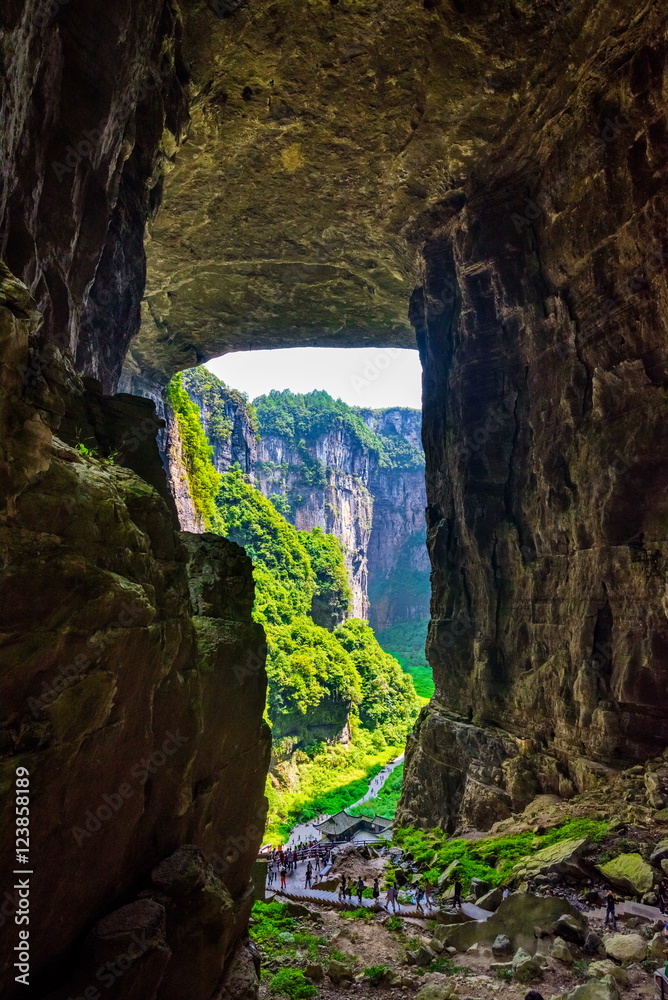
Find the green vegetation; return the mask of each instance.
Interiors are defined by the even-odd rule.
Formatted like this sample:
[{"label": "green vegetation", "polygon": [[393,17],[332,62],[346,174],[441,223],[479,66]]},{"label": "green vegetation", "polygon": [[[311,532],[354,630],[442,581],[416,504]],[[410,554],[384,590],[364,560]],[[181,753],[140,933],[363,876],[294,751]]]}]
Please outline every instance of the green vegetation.
[{"label": "green vegetation", "polygon": [[[249,406],[245,397],[227,388],[207,370],[201,368],[174,377],[166,393],[178,425],[190,494],[207,530],[223,534],[244,547],[253,560],[255,587],[254,619],[264,627],[267,636],[268,720],[274,731],[274,763],[267,791],[270,802],[269,840],[282,841],[293,824],[348,807],[365,793],[368,781],[400,751],[421,704],[410,677],[393,656],[381,648],[367,622],[345,619],[353,602],[340,542],[320,529],[300,531],[284,517],[300,499],[277,492],[268,500],[249,482],[238,467],[221,474],[212,465],[213,448],[201,424],[199,402],[210,437],[229,437],[235,408]],[[338,427],[362,447],[381,455],[384,443],[366,425],[358,412],[321,391],[304,396],[273,392],[257,401],[258,426],[261,434],[280,433],[302,455],[304,479],[310,486],[326,484],[326,469],[309,454],[307,442]],[[347,724],[350,742],[306,744],[311,726],[320,725],[336,734]],[[387,790],[381,804],[387,815],[398,796],[396,784]]]},{"label": "green vegetation", "polygon": [[[422,699],[429,700],[434,694],[434,684],[432,671],[426,661],[425,647],[428,625],[428,618],[413,622],[401,622],[376,633],[379,644],[399,662],[404,670],[412,677],[417,694]],[[429,606],[427,597],[425,607]]]},{"label": "green vegetation", "polygon": [[312,934],[311,929],[296,918],[289,916],[284,905],[277,902],[255,902],[252,913],[251,936],[268,960],[279,958],[285,961],[293,962],[305,957],[315,962],[318,958],[322,947],[326,945],[326,938]]},{"label": "green vegetation", "polygon": [[358,907],[353,910],[343,911],[339,914],[343,918],[357,920],[362,920],[366,922],[370,922],[374,920],[375,916],[375,912],[369,908],[363,907]]},{"label": "green vegetation", "polygon": [[403,776],[404,765],[402,764],[395,768],[376,796],[363,804],[348,810],[351,815],[360,816],[381,816],[390,819],[394,817],[401,792],[401,787]]},{"label": "green vegetation", "polygon": [[[385,434],[380,434],[370,429],[363,418],[364,413],[373,417],[376,411],[363,411],[331,397],[327,392],[319,390],[306,394],[295,394],[288,390],[273,390],[267,395],[258,397],[255,401],[260,437],[279,436],[298,452],[307,465],[320,465],[310,456],[309,445],[324,434],[339,431],[346,435],[351,445],[374,454],[381,468],[417,468],[424,465],[424,456],[421,448],[412,446],[399,434],[392,430]],[[311,469],[309,474],[316,477],[319,470]],[[327,481],[324,477],[319,483],[324,486]]]},{"label": "green vegetation", "polygon": [[425,878],[436,885],[448,866],[457,861],[456,873],[466,890],[474,877],[488,881],[494,886],[507,884],[511,880],[513,870],[520,860],[537,851],[568,839],[587,837],[595,842],[601,842],[607,833],[608,825],[605,821],[582,818],[569,820],[539,837],[529,831],[504,837],[488,838],[478,841],[452,840],[442,831],[420,831],[409,828],[396,831],[395,842],[411,855]]},{"label": "green vegetation", "polygon": [[368,967],[363,970],[364,977],[370,981],[372,985],[378,985],[391,973],[391,967],[386,964],[379,964]]},{"label": "green vegetation", "polygon": [[224,440],[231,435],[233,429],[232,412],[238,408],[243,408],[247,415],[251,428],[257,436],[258,428],[255,408],[246,395],[228,386],[204,366],[184,371],[180,376],[182,385],[189,395],[197,397],[200,402],[205,416],[206,426],[209,435]]},{"label": "green vegetation", "polygon": [[332,814],[348,807],[364,795],[370,781],[386,764],[403,750],[406,732],[389,727],[372,733],[357,724],[351,744],[321,744],[317,749],[297,750],[293,758],[299,769],[300,779],[298,788],[281,782],[281,764],[277,769],[277,773],[267,786],[269,802],[269,824],[266,837],[269,842],[280,843],[295,824],[307,822],[322,813]]},{"label": "green vegetation", "polygon": [[187,476],[189,489],[195,509],[202,518],[206,530],[224,534],[225,526],[214,501],[220,482],[220,475],[214,467],[211,461],[213,450],[202,428],[199,417],[199,410],[191,400],[183,384],[183,374],[179,373],[169,383],[166,394],[167,400],[175,416],[182,443],[182,453]]},{"label": "green vegetation", "polygon": [[282,970],[272,977],[269,987],[271,993],[287,997],[291,1000],[308,1000],[317,994],[317,990],[306,978],[304,974],[300,969],[293,968]]}]

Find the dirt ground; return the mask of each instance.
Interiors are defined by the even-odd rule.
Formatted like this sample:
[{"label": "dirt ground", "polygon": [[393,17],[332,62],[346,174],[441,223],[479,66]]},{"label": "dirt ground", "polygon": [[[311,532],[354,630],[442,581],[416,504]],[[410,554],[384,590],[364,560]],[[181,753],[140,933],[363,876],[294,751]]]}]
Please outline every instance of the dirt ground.
[{"label": "dirt ground", "polygon": [[[327,979],[315,984],[320,1000],[334,1000],[345,995],[358,997],[362,1000],[388,1000],[415,996],[421,987],[429,983],[446,983],[454,989],[461,1000],[523,1000],[530,989],[537,990],[546,1000],[563,993],[588,980],[572,969],[551,958],[541,980],[530,985],[502,981],[489,972],[490,957],[460,953],[450,956],[456,965],[467,966],[470,971],[447,976],[441,973],[421,973],[415,967],[402,962],[408,940],[414,937],[428,940],[431,936],[426,922],[413,918],[404,920],[404,931],[402,935],[387,930],[379,918],[369,922],[344,918],[336,911],[322,908],[320,912],[323,919],[318,932],[327,937],[331,947],[356,960],[355,965],[357,971],[376,965],[388,965],[398,975],[406,978],[406,984],[401,986],[374,986],[367,982],[352,982],[335,986]],[[652,976],[639,967],[631,967],[628,971],[629,985],[620,989],[621,1000],[655,1000],[655,989]],[[263,980],[261,988],[261,1000],[273,1000]],[[592,921],[592,929],[601,932],[598,922]]]}]

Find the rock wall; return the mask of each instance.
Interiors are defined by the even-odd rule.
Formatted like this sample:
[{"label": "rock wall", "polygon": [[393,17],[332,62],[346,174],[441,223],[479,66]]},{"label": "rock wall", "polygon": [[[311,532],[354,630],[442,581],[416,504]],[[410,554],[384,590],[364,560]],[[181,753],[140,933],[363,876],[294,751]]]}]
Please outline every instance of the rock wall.
[{"label": "rock wall", "polygon": [[[331,429],[306,443],[306,454],[286,436],[257,433],[251,410],[243,397],[208,374],[206,390],[200,387],[197,379],[185,377],[186,390],[199,409],[201,422],[213,449],[213,462],[221,473],[237,463],[266,497],[279,495],[286,505],[280,510],[300,531],[319,527],[342,541],[353,597],[352,615],[370,620],[373,627],[383,628],[398,622],[425,619],[429,600],[429,564],[424,539],[424,513],[425,501],[424,468],[421,461],[421,412],[405,408],[360,411],[365,424],[376,433],[390,436],[414,450],[414,464],[392,467],[381,465],[376,454],[362,444],[353,433],[332,423]],[[170,456],[176,448],[170,444]]]},{"label": "rock wall", "polygon": [[[3,650],[0,680],[0,769],[7,802],[12,802],[16,767],[28,769],[30,797],[30,947],[33,995],[64,998],[99,984],[109,962],[132,957],[112,995],[207,1000],[221,984],[245,932],[252,899],[248,879],[263,832],[266,804],[263,793],[270,752],[270,734],[262,719],[266,686],[263,631],[251,619],[253,596],[251,564],[240,548],[217,536],[181,534],[156,445],[159,424],[152,402],[132,396],[102,396],[97,382],[83,381],[52,340],[39,356],[30,351],[41,318],[27,289],[2,265],[0,269],[0,552],[0,646]],[[1,974],[9,998],[26,987],[14,982],[16,893],[13,807],[0,815],[0,869],[3,879]]]},{"label": "rock wall", "polygon": [[[421,463],[411,467],[391,468],[375,465],[371,472],[369,489],[373,497],[373,519],[368,548],[369,606],[369,621],[374,630],[381,631],[397,623],[423,621],[428,615],[430,594],[428,553],[425,544],[425,471]],[[416,449],[422,449],[421,437],[422,417],[421,412],[402,408],[362,412],[365,422],[374,432],[385,435],[393,433]]]},{"label": "rock wall", "polygon": [[412,312],[424,364],[424,437],[427,462],[428,542],[432,567],[432,620],[428,645],[437,691],[409,743],[400,821],[453,828],[468,823],[484,827],[524,806],[538,790],[573,794],[612,767],[658,754],[668,744],[668,623],[665,606],[667,486],[666,235],[666,44],[659,11],[647,4],[636,10],[618,4],[589,15],[577,40],[570,41],[570,67],[530,94],[493,158],[480,167],[486,183],[473,182],[425,246],[423,284],[413,297]]}]

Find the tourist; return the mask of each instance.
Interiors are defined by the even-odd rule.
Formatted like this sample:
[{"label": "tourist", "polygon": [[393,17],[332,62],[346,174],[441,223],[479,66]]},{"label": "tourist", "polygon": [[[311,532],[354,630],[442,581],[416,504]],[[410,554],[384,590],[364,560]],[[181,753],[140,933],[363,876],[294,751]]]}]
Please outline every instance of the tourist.
[{"label": "tourist", "polygon": [[305,888],[310,888],[311,884],[313,871],[312,866],[310,860],[306,868],[305,882]]},{"label": "tourist", "polygon": [[660,883],[658,889],[658,903],[661,913],[665,915],[668,902],[668,885],[664,878]]},{"label": "tourist", "polygon": [[347,882],[345,874],[342,874],[338,892],[339,899],[344,899],[346,894]]},{"label": "tourist", "polygon": [[422,906],[422,899],[424,895],[424,890],[422,886],[418,884],[415,895],[416,908],[419,913],[425,914]]},{"label": "tourist", "polygon": [[425,890],[425,898],[428,909],[431,910],[433,907],[433,893],[434,889],[430,882],[426,881],[424,886]]},{"label": "tourist", "polygon": [[610,922],[613,931],[617,932],[617,927],[615,907],[615,898],[611,890],[609,891],[606,897],[606,914],[604,928],[607,928]]},{"label": "tourist", "polygon": [[378,900],[380,895],[379,878],[375,877],[373,881],[372,895],[374,900]]},{"label": "tourist", "polygon": [[502,898],[503,900],[507,899],[510,893],[509,887],[507,886],[503,888],[502,894]]},{"label": "tourist", "polygon": [[462,906],[462,901],[461,897],[462,891],[462,885],[461,880],[457,879],[454,885],[454,906],[461,908]]},{"label": "tourist", "polygon": [[362,904],[363,893],[365,888],[365,883],[361,877],[359,877],[357,883],[357,896],[360,907]]},{"label": "tourist", "polygon": [[286,881],[287,871],[285,867],[282,867],[280,871],[281,885],[281,889],[286,889]]},{"label": "tourist", "polygon": [[398,890],[394,885],[390,884],[387,889],[386,896],[386,907],[388,911],[391,905],[396,913],[396,907],[397,909]]}]

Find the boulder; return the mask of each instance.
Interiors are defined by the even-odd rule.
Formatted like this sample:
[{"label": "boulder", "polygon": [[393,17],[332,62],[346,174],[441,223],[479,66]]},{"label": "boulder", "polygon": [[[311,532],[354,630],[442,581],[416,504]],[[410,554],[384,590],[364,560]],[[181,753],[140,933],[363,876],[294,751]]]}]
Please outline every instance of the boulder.
[{"label": "boulder", "polygon": [[626,934],[616,933],[604,937],[604,944],[606,955],[625,966],[645,960],[647,951],[647,942],[638,934]]},{"label": "boulder", "polygon": [[651,939],[648,946],[648,956],[658,962],[664,962],[668,956],[668,940],[663,933],[655,933]]},{"label": "boulder", "polygon": [[428,943],[428,947],[433,951],[437,953],[442,952],[445,944],[436,937],[432,937]]},{"label": "boulder", "polygon": [[344,981],[352,981],[354,977],[348,966],[341,962],[333,959],[329,964],[327,970],[327,974],[334,985],[338,985]]},{"label": "boulder", "polygon": [[622,854],[597,868],[599,871],[615,889],[623,893],[641,896],[652,889],[654,879],[654,874],[650,865],[638,853]]},{"label": "boulder", "polygon": [[668,859],[668,838],[665,838],[656,845],[650,856],[650,863],[656,867],[660,867],[662,861]]},{"label": "boulder", "polygon": [[564,913],[556,921],[555,929],[558,935],[565,940],[580,946],[584,944],[586,936],[588,924],[587,918],[581,913]]},{"label": "boulder", "polygon": [[305,970],[305,976],[315,982],[319,982],[324,979],[325,973],[322,965],[315,963],[313,964],[307,964]]},{"label": "boulder", "polygon": [[520,947],[514,955],[511,966],[514,978],[517,982],[524,983],[528,983],[536,980],[542,978],[542,968],[538,959]]},{"label": "boulder", "polygon": [[543,849],[523,859],[515,866],[514,877],[521,879],[531,879],[537,876],[553,873],[564,876],[583,878],[586,874],[580,864],[581,857],[591,846],[590,841],[586,838],[566,840]]},{"label": "boulder", "polygon": [[574,964],[574,956],[567,942],[562,937],[557,937],[553,943],[551,950],[551,956],[555,959],[565,964],[570,965]]},{"label": "boulder", "polygon": [[435,930],[434,935],[454,946],[460,951],[464,951],[476,942],[492,945],[498,935],[503,935],[509,938],[514,950],[521,946],[532,955],[536,949],[535,928],[552,929],[560,917],[567,913],[579,919],[583,919],[579,911],[559,897],[544,897],[526,893],[516,892],[507,897],[487,920],[445,925],[440,926]]},{"label": "boulder", "polygon": [[301,903],[293,901],[288,901],[285,905],[285,910],[288,915],[295,918],[308,917],[312,914],[308,907]]},{"label": "boulder", "polygon": [[407,957],[408,961],[421,967],[428,967],[436,957],[436,953],[427,946],[423,945],[416,950],[410,951],[412,950],[407,951]]},{"label": "boulder", "polygon": [[[471,890],[476,900],[478,900],[491,890],[492,887],[490,882],[477,878],[471,878]],[[668,858],[668,853],[666,855]]]},{"label": "boulder", "polygon": [[486,893],[477,900],[477,905],[482,908],[492,912],[496,910],[502,901],[503,895],[503,891],[502,887],[497,887]]},{"label": "boulder", "polygon": [[584,951],[586,955],[592,956],[599,955],[603,956],[605,953],[602,940],[599,935],[593,931],[589,931],[586,936],[584,944]]},{"label": "boulder", "polygon": [[492,944],[492,952],[495,957],[499,957],[512,954],[512,944],[507,935],[499,933]]},{"label": "boulder", "polygon": [[416,1000],[455,1000],[457,993],[451,984],[443,982],[439,983],[430,982],[422,987],[416,995]]},{"label": "boulder", "polygon": [[583,984],[562,995],[561,1000],[619,1000],[619,990],[616,982],[611,976],[607,976],[601,979],[593,978]]},{"label": "boulder", "polygon": [[668,808],[664,808],[656,812],[654,818],[658,823],[668,823]]},{"label": "boulder", "polygon": [[625,969],[608,959],[591,962],[586,971],[586,976],[589,978],[603,979],[607,976],[611,976],[619,986],[624,987],[628,985],[629,981],[629,976]]}]

